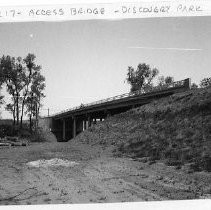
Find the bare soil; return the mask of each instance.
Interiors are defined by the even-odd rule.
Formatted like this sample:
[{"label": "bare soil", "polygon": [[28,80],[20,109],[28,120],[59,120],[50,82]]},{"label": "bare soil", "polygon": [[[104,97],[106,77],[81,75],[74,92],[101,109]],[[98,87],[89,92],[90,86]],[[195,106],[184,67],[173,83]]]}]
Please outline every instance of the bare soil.
[{"label": "bare soil", "polygon": [[[0,205],[37,204],[84,203],[127,202],[132,201],[173,200],[188,199],[211,198],[211,174],[207,172],[197,172],[191,173],[183,169],[177,169],[174,167],[167,166],[161,162],[153,163],[148,163],[141,159],[133,159],[126,157],[115,157],[112,152],[112,147],[106,148],[73,142],[62,143],[46,143],[32,144],[26,147],[6,148],[0,149]],[[71,161],[78,164],[67,166],[52,165],[48,167],[33,167],[28,163],[32,161],[43,160],[50,160],[55,158],[66,161]]]}]

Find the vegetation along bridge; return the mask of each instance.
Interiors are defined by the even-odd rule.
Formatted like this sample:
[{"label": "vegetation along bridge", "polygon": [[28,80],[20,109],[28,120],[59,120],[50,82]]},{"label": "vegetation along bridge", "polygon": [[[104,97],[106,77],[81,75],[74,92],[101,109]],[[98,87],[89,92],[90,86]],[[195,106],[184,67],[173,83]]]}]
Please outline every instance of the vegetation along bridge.
[{"label": "vegetation along bridge", "polygon": [[153,88],[153,91],[142,93],[139,91],[123,94],[91,103],[81,105],[61,112],[44,118],[40,118],[40,125],[42,126],[45,124],[56,136],[58,141],[65,141],[69,140],[92,125],[93,124],[97,123],[97,121],[102,121],[109,116],[110,116],[124,112],[132,108],[138,107],[151,102],[153,100],[171,95],[175,93],[182,92],[190,89],[190,78],[172,83],[169,87],[157,87]]}]

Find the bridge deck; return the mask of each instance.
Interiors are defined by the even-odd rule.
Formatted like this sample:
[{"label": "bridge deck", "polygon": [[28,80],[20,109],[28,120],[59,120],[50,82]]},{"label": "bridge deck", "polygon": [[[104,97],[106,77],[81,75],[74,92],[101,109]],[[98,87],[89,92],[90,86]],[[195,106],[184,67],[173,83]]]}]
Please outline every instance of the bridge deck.
[{"label": "bridge deck", "polygon": [[157,87],[153,88],[153,91],[142,93],[144,92],[138,91],[123,94],[97,101],[91,103],[85,104],[68,109],[56,114],[51,116],[55,119],[57,119],[62,118],[66,116],[77,115],[81,115],[87,113],[105,110],[106,109],[111,109],[123,107],[125,106],[140,105],[147,103],[149,103],[150,100],[170,95],[174,93],[190,89],[190,78],[183,80],[175,82],[169,86]]}]

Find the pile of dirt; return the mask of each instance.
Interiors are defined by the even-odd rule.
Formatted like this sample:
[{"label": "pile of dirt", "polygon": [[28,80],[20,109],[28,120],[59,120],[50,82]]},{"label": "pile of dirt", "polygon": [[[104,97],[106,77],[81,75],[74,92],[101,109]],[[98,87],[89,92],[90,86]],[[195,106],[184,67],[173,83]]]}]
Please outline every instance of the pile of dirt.
[{"label": "pile of dirt", "polygon": [[178,169],[184,166],[188,166],[189,169],[193,171],[211,171],[211,87],[203,89],[191,90],[183,93],[179,93],[162,99],[156,100],[151,103],[118,115],[108,118],[103,122],[98,123],[76,137],[75,141],[77,141],[93,145],[101,145],[105,147],[111,146],[115,147],[115,154],[121,156],[122,154],[136,158],[141,158],[147,161],[153,162],[160,160],[164,162],[168,165],[176,166]]}]

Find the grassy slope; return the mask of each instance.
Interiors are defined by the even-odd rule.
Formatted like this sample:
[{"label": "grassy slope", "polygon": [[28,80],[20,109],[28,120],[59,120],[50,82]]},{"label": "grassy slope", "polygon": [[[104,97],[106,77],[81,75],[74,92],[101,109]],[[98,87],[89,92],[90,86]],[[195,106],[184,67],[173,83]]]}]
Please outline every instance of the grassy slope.
[{"label": "grassy slope", "polygon": [[90,128],[76,137],[76,141],[81,141],[90,144],[98,144],[106,146],[112,145],[116,147],[116,151],[120,155],[123,153],[133,157],[144,158],[150,161],[163,160],[166,164],[180,167],[185,164],[190,166],[194,171],[198,171],[202,170],[211,171],[211,86],[210,88],[204,89],[193,90],[183,93],[176,94],[153,102],[149,104],[109,118],[103,122],[100,122],[96,125]]}]

